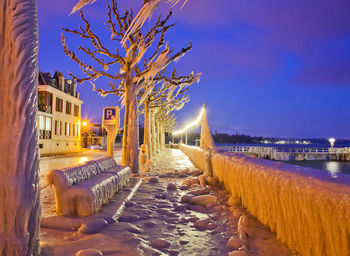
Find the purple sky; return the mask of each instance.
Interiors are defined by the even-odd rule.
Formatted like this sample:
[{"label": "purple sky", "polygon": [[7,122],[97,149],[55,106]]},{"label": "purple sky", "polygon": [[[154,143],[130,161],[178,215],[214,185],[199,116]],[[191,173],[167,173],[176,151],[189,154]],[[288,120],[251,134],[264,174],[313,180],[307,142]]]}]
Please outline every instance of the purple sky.
[{"label": "purple sky", "polygon": [[[179,129],[197,115],[204,100],[208,109],[208,118],[212,131],[279,137],[323,137],[350,138],[350,0],[297,0],[291,1],[269,0],[189,0],[188,4],[181,10],[176,6],[173,19],[177,24],[166,38],[175,49],[180,49],[192,41],[194,49],[177,63],[178,69],[184,73],[192,71],[203,73],[201,81],[190,90],[191,101],[177,114]],[[67,70],[77,72],[78,68],[64,53],[60,41],[60,27],[76,28],[80,21],[78,14],[67,16],[77,0],[38,0],[40,41],[39,64],[40,70],[47,72],[58,70],[67,75]],[[84,102],[83,115],[95,122],[100,122],[103,107],[116,104],[118,99],[114,96],[98,97],[88,82],[77,87]],[[95,4],[84,8],[87,18],[94,23],[95,30],[105,39],[110,40],[103,24],[106,20],[104,12],[105,1],[97,0]],[[76,47],[77,37],[68,36],[67,42],[70,47]],[[95,81],[98,86],[107,82],[103,79]],[[160,10],[166,10],[166,6],[162,6]],[[141,2],[135,0],[127,2]]]}]

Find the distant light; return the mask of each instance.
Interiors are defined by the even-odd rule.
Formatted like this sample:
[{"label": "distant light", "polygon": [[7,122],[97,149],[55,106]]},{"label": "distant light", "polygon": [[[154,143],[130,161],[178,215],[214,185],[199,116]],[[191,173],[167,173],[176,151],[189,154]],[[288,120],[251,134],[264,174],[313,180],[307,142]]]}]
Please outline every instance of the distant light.
[{"label": "distant light", "polygon": [[335,142],[335,139],[334,138],[330,138],[329,141],[331,144]]},{"label": "distant light", "polygon": [[196,120],[190,123],[186,126],[185,127],[184,129],[173,132],[172,134],[175,135],[179,134],[184,132],[190,128],[200,123],[202,116],[204,112],[204,108],[203,106],[199,115]]},{"label": "distant light", "polygon": [[87,126],[87,122],[85,121],[83,121],[82,124],[82,126],[85,126],[83,127]]}]

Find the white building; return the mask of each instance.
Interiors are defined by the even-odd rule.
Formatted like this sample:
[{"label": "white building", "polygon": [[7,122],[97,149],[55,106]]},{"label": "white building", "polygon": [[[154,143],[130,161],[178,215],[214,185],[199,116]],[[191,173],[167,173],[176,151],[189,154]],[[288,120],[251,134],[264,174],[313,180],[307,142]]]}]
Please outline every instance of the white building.
[{"label": "white building", "polygon": [[81,136],[80,132],[81,126],[81,106],[83,102],[79,98],[79,93],[76,92],[76,84],[73,84],[71,80],[65,79],[61,73],[56,71],[52,78],[50,73],[39,72],[38,85],[38,119],[39,141],[39,149],[41,155],[76,151],[81,148]]}]

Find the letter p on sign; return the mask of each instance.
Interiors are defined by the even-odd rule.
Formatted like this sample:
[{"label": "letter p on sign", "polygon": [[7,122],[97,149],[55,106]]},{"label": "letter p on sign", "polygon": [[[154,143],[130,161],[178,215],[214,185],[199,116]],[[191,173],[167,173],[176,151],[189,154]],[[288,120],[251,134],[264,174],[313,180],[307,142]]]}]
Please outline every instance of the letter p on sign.
[{"label": "letter p on sign", "polygon": [[104,119],[109,120],[110,120],[113,115],[113,113],[112,109],[107,109],[106,112],[106,118]]}]

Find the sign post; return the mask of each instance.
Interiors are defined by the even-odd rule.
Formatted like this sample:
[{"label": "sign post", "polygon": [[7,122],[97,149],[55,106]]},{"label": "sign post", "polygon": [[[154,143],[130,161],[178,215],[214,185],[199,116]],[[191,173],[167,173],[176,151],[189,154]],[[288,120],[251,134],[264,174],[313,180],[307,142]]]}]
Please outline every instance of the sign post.
[{"label": "sign post", "polygon": [[113,107],[105,107],[103,111],[103,128],[105,128],[107,132],[107,156],[112,157],[114,157],[114,144],[116,136],[117,135],[120,123],[120,120],[119,107],[115,106]]}]

